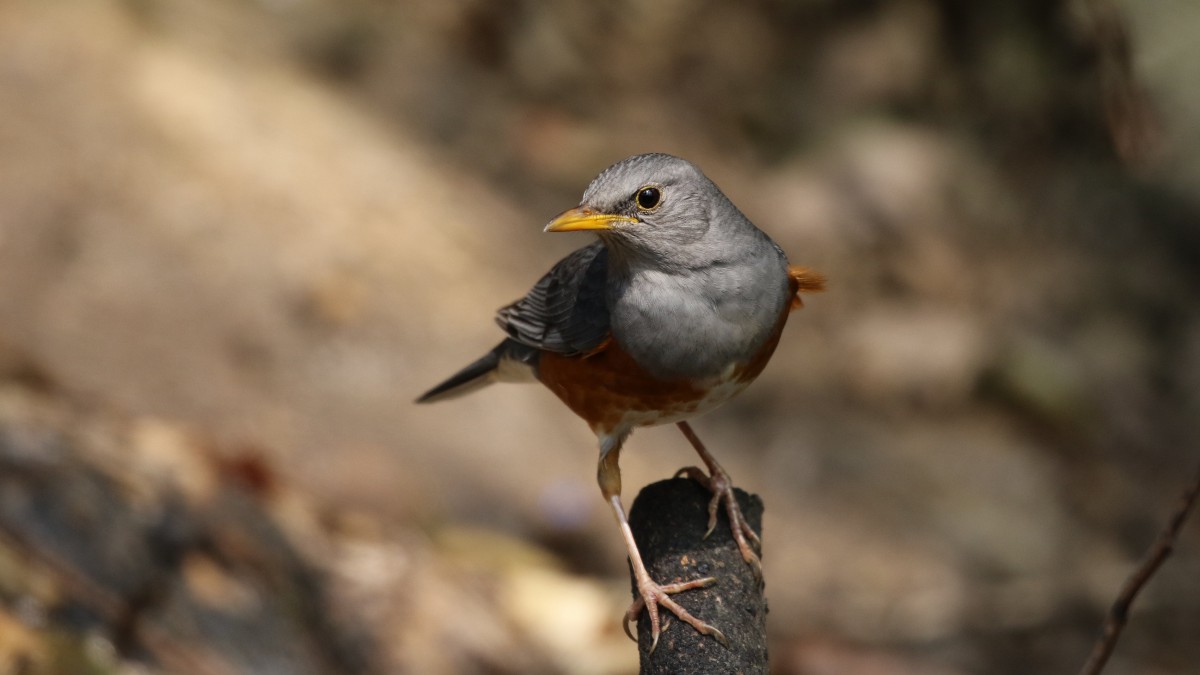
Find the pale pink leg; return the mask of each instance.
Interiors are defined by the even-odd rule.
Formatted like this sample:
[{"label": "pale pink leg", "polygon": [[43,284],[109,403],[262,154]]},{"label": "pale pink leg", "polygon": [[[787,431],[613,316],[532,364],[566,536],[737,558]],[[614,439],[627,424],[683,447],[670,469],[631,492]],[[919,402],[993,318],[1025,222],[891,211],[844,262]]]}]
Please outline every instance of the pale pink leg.
[{"label": "pale pink leg", "polygon": [[610,504],[625,541],[640,597],[632,603],[623,620],[623,626],[628,636],[634,638],[629,629],[629,621],[637,621],[641,611],[645,608],[650,619],[652,640],[651,651],[656,648],[662,628],[658,609],[660,605],[671,611],[682,621],[690,625],[702,634],[711,636],[727,646],[727,639],[718,629],[698,619],[669,597],[673,593],[704,587],[715,583],[716,579],[712,577],[675,584],[660,585],[651,578],[641,558],[620,498],[621,482],[618,461],[621,441],[602,437],[602,451],[598,469],[598,481],[606,501]]},{"label": "pale pink leg", "polygon": [[731,532],[745,561],[753,570],[757,578],[762,579],[761,560],[753,547],[761,545],[759,537],[745,520],[734,494],[731,478],[708,451],[687,422],[677,422],[678,427],[693,446],[708,469],[707,474],[698,467],[691,466],[681,469],[676,475],[684,475],[706,486],[713,494],[708,507],[709,519],[705,537],[709,536],[715,528],[717,520],[717,511],[721,502],[725,502],[726,512],[730,522]]}]

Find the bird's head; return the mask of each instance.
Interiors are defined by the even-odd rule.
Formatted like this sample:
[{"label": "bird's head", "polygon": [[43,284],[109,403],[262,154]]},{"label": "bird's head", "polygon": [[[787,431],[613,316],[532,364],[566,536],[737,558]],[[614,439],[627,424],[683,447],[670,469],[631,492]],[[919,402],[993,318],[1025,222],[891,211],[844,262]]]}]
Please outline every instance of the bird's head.
[{"label": "bird's head", "polygon": [[733,229],[743,225],[753,228],[713,183],[690,162],[670,155],[654,153],[634,156],[612,165],[597,176],[585,191],[580,205],[555,217],[544,229],[549,232],[595,231],[618,256],[684,264],[693,258],[711,259],[716,249],[713,230]]}]

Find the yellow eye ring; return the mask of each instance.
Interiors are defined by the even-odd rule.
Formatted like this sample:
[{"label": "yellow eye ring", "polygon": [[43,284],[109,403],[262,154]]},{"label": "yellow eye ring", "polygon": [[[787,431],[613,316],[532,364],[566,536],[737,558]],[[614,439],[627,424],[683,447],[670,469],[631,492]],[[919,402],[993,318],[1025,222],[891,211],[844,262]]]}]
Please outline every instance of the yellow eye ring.
[{"label": "yellow eye ring", "polygon": [[651,211],[658,207],[661,202],[661,189],[656,186],[648,185],[639,189],[635,195],[634,199],[640,211]]}]

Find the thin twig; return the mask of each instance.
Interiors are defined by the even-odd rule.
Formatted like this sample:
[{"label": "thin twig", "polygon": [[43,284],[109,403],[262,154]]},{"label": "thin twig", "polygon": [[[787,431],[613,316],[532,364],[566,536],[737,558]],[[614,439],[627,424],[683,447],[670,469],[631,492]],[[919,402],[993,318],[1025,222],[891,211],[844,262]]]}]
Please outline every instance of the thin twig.
[{"label": "thin twig", "polygon": [[1182,495],[1166,526],[1161,532],[1144,559],[1126,581],[1109,611],[1104,624],[1103,631],[1086,663],[1078,675],[1098,675],[1104,668],[1114,649],[1127,620],[1130,607],[1140,591],[1172,552],[1179,533],[1189,513],[1200,496],[1200,470],[1195,478]]}]

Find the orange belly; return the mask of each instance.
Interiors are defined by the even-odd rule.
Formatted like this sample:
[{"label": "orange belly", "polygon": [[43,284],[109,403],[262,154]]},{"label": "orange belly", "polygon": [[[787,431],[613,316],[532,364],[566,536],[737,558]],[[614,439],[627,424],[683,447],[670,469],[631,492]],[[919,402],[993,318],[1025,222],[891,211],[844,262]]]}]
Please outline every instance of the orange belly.
[{"label": "orange belly", "polygon": [[568,357],[550,352],[542,352],[538,366],[538,379],[599,434],[608,433],[619,427],[629,428],[679,421],[712,409],[739,393],[762,372],[777,346],[789,312],[785,310],[764,345],[746,361],[733,364],[721,375],[702,381],[687,379],[663,380],[650,375],[611,339],[596,350],[586,355]]}]

